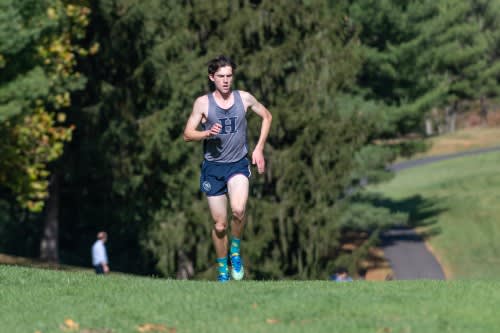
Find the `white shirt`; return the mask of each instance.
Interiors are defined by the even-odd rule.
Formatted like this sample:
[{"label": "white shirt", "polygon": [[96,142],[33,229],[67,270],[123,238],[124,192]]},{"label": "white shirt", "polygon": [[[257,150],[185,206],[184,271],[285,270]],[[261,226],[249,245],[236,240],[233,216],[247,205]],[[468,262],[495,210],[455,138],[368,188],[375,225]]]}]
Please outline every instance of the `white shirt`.
[{"label": "white shirt", "polygon": [[107,256],[106,249],[102,240],[98,240],[93,244],[92,249],[92,262],[93,266],[96,266],[100,264],[107,264],[108,260]]}]

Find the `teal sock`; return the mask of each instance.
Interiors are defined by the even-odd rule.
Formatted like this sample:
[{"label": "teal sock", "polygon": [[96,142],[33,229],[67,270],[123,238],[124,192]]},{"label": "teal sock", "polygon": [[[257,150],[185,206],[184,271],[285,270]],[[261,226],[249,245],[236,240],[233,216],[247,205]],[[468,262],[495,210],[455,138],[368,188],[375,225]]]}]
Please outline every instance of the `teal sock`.
[{"label": "teal sock", "polygon": [[239,253],[240,251],[240,244],[241,240],[237,238],[233,237],[231,239],[231,243],[230,252],[231,254],[235,253]]},{"label": "teal sock", "polygon": [[220,274],[228,274],[228,268],[227,257],[222,257],[224,258],[217,258],[216,260],[218,268],[219,275]]}]

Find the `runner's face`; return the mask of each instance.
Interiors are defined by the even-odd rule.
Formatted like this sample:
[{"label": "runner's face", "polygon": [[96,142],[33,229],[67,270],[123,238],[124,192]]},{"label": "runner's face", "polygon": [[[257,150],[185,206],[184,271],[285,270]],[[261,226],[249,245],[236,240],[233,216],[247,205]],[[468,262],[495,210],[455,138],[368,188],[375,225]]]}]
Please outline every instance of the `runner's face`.
[{"label": "runner's face", "polygon": [[215,84],[215,89],[224,94],[229,93],[231,89],[232,81],[233,77],[232,68],[231,66],[223,66],[225,67],[220,67],[213,75],[209,75],[210,80]]}]

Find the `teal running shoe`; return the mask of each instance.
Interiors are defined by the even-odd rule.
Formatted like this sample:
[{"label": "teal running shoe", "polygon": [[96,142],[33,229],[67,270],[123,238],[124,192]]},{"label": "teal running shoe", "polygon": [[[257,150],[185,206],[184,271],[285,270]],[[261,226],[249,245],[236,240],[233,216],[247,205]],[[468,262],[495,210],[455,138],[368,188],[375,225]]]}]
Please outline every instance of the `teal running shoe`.
[{"label": "teal running shoe", "polygon": [[231,275],[234,280],[242,280],[244,276],[244,269],[240,254],[237,252],[231,254],[230,258],[231,264]]},{"label": "teal running shoe", "polygon": [[228,273],[219,273],[218,276],[217,281],[223,283],[228,282],[230,281],[230,277]]}]

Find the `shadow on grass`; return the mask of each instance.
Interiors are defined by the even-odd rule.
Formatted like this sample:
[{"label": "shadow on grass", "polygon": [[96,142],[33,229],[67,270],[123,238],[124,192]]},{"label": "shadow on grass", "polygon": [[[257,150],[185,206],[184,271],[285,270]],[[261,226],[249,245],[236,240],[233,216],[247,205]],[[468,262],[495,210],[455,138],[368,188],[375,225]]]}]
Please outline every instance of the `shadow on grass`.
[{"label": "shadow on grass", "polygon": [[0,253],[0,265],[5,265],[20,266],[34,268],[46,269],[55,270],[74,271],[89,272],[93,272],[93,269],[85,267],[74,266],[47,262],[34,258],[23,257]]},{"label": "shadow on grass", "polygon": [[[400,200],[396,200],[385,197],[379,194],[370,194],[362,199],[378,207],[383,207],[390,210],[393,213],[402,213],[407,214],[408,218],[407,223],[403,225],[395,225],[389,230],[384,233],[383,241],[395,240],[421,241],[437,235],[441,233],[441,228],[436,225],[438,216],[447,210],[441,200],[430,198],[425,198],[420,195],[414,195]],[[412,229],[420,228],[418,234]]]}]

